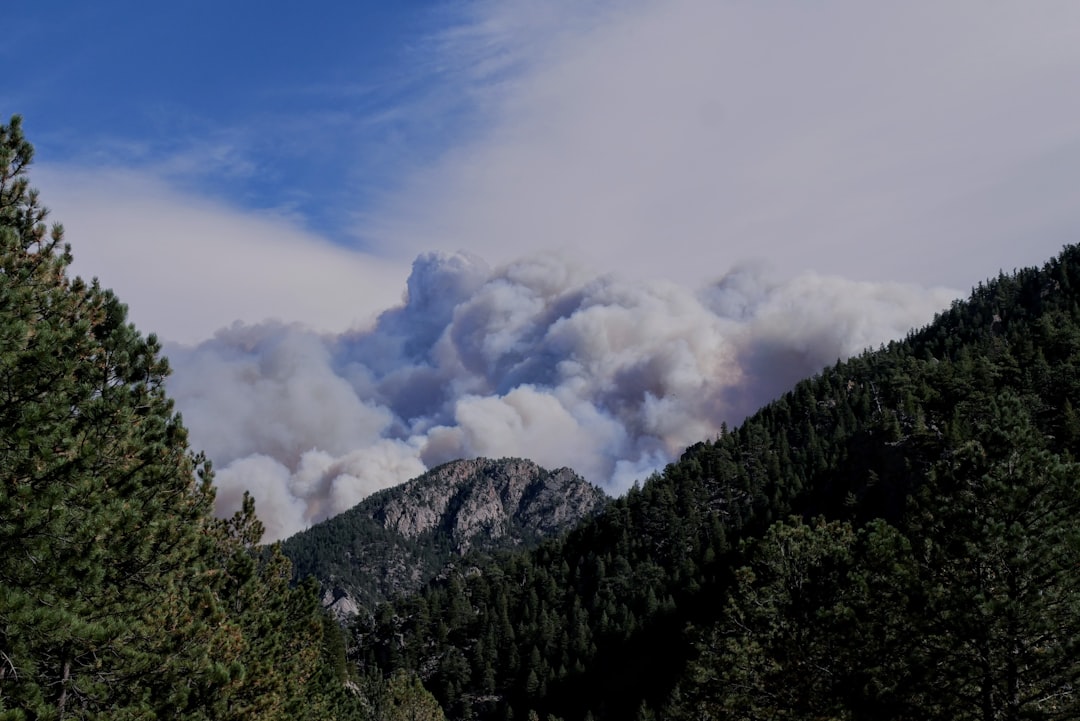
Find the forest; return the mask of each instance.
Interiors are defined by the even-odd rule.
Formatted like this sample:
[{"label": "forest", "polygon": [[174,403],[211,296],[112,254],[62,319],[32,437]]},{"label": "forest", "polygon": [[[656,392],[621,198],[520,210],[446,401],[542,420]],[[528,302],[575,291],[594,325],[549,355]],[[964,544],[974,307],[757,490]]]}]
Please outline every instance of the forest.
[{"label": "forest", "polygon": [[1075,718],[1080,628],[1080,491],[1075,458],[1080,431],[1074,406],[1080,401],[1079,248],[1069,247],[1042,268],[999,274],[908,337],[825,369],[734,428],[688,449],[680,460],[612,504],[604,514],[532,553],[506,556],[470,577],[457,576],[380,609],[355,627],[352,654],[361,670],[416,670],[453,718],[646,719]]},{"label": "forest", "polygon": [[261,546],[262,528],[250,497],[232,519],[214,518],[212,464],[193,450],[163,385],[169,369],[156,337],[139,334],[113,292],[67,274],[72,255],[60,225],[51,225],[27,174],[34,152],[15,116],[0,134],[0,719],[533,719],[555,721],[635,719],[1070,719],[1080,717],[1080,468],[1080,248],[1071,245],[1044,265],[986,279],[922,330],[822,370],[736,426],[686,449],[681,458],[567,533],[532,550],[489,553],[438,577],[418,591],[375,606],[343,630],[321,609],[314,579],[298,579],[280,546]]}]

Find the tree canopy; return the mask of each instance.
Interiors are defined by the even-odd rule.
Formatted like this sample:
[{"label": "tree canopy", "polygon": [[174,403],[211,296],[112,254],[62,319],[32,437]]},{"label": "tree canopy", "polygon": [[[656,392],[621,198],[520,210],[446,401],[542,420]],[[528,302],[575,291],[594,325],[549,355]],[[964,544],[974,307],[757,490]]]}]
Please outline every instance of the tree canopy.
[{"label": "tree canopy", "polygon": [[1079,568],[1080,434],[1076,411],[1080,396],[1080,247],[1070,246],[1047,264],[990,279],[910,336],[823,369],[738,425],[687,449],[681,459],[610,505],[599,517],[529,554],[512,554],[471,574],[449,577],[372,615],[354,628],[360,663],[367,668],[415,670],[451,715],[496,719],[536,712],[566,719],[683,718],[970,718],[974,720],[1077,717]]},{"label": "tree canopy", "polygon": [[213,488],[209,462],[189,449],[186,431],[163,387],[169,370],[155,336],[143,337],[126,319],[126,308],[110,290],[67,274],[72,255],[60,225],[46,226],[47,212],[26,177],[34,154],[18,116],[0,127],[0,550],[0,719],[270,719],[325,718],[350,704],[340,661],[333,657],[335,626],[326,623],[311,586],[290,587],[291,567],[279,550],[258,547],[262,531],[249,498],[236,518],[220,520],[212,516]]}]

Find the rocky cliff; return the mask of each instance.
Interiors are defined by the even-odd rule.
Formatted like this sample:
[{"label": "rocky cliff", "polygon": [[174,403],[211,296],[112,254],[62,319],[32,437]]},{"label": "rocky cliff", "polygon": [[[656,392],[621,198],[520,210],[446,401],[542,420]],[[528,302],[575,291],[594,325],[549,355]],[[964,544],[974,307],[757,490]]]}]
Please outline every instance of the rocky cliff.
[{"label": "rocky cliff", "polygon": [[545,538],[561,533],[600,510],[608,501],[604,493],[567,468],[549,471],[523,459],[475,459],[450,462],[402,485],[379,492],[348,511],[287,540],[283,545],[299,577],[316,576],[325,590],[324,603],[340,617],[347,617],[394,595],[411,592],[433,578],[451,562],[469,553],[490,553],[502,549],[535,545]]}]

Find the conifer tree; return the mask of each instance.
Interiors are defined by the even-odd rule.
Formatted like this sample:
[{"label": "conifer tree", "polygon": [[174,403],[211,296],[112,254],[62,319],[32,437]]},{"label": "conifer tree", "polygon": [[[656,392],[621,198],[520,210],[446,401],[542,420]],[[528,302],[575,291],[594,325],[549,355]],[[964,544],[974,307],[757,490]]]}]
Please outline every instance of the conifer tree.
[{"label": "conifer tree", "polygon": [[231,665],[222,676],[228,683],[208,688],[208,716],[216,721],[252,719],[280,719],[286,721],[329,718],[343,679],[332,673],[323,673],[322,665],[336,661],[324,655],[325,636],[335,631],[326,628],[324,613],[318,603],[314,578],[298,586],[291,586],[292,566],[282,553],[279,543],[265,549],[259,546],[264,528],[256,516],[253,498],[246,493],[241,509],[231,518],[211,523],[218,556],[216,560],[215,594],[227,612],[218,635],[223,644],[215,654],[220,661],[228,659]]},{"label": "conifer tree", "polygon": [[924,706],[924,718],[975,719],[982,721],[1076,718],[1080,705],[1080,577],[1077,564],[1080,557],[1080,467],[1045,449],[1047,441],[1035,428],[1021,398],[1008,391],[990,402],[983,417],[976,419],[974,437],[935,467],[926,485],[917,493],[909,524],[920,572],[921,612],[911,620],[924,640],[918,666],[925,671],[923,683],[925,697],[934,701]]},{"label": "conifer tree", "polygon": [[424,687],[417,677],[400,670],[387,679],[385,697],[379,711],[379,718],[383,721],[445,721],[445,716],[437,701]]},{"label": "conifer tree", "polygon": [[25,174],[34,154],[17,116],[0,128],[0,721],[67,719],[324,719],[339,711],[359,719],[356,703],[333,666],[342,662],[324,648],[325,620],[311,585],[290,587],[291,566],[278,548],[259,549],[262,530],[249,497],[234,518],[220,521],[211,515],[213,496],[209,463],[189,450],[186,432],[163,387],[169,369],[154,335],[144,338],[126,320],[126,309],[110,291],[66,274],[72,257],[60,226],[45,227],[46,213]]},{"label": "conifer tree", "polygon": [[774,524],[752,551],[752,564],[736,570],[736,585],[726,606],[725,618],[703,635],[689,677],[673,699],[665,717],[676,719],[767,718],[786,719],[905,718],[893,708],[890,686],[903,679],[904,648],[899,639],[904,621],[897,613],[901,604],[894,590],[909,550],[897,531],[880,521],[856,531],[849,523],[816,519],[809,525],[795,518]]},{"label": "conifer tree", "polygon": [[[0,715],[10,718],[145,718],[156,708],[178,708],[204,660],[192,648],[204,628],[200,613],[198,557],[204,548],[202,529],[212,500],[208,477],[198,480],[202,460],[189,454],[186,433],[162,387],[168,368],[154,335],[144,339],[126,320],[126,309],[109,290],[66,274],[72,256],[58,224],[46,229],[46,211],[25,176],[33,155],[17,116],[0,128],[0,549]],[[160,624],[168,622],[171,635],[166,637]]]}]

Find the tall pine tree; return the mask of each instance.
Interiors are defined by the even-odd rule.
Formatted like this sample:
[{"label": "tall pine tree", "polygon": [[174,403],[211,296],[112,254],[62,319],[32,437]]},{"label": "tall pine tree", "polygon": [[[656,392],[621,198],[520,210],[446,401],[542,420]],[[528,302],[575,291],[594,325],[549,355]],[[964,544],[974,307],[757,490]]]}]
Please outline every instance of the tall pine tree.
[{"label": "tall pine tree", "polygon": [[925,698],[935,700],[923,708],[923,718],[971,719],[981,721],[1018,721],[1022,719],[1075,719],[1080,711],[1080,515],[1080,466],[1046,449],[1047,439],[1036,429],[1022,400],[1010,391],[993,400],[974,421],[974,437],[937,465],[916,495],[908,525],[919,573],[919,615],[912,614],[912,629],[922,637],[920,658]]},{"label": "tall pine tree", "polygon": [[66,719],[323,719],[338,713],[357,719],[357,700],[346,689],[326,620],[311,586],[290,587],[291,567],[278,548],[258,548],[262,530],[250,501],[233,519],[215,520],[209,464],[189,450],[186,432],[163,388],[169,368],[153,335],[144,338],[126,320],[126,309],[109,290],[66,274],[72,258],[60,226],[45,227],[46,213],[25,174],[34,154],[17,116],[0,128],[0,721]]},{"label": "tall pine tree", "polygon": [[45,227],[46,212],[25,177],[33,155],[17,116],[0,128],[0,549],[0,716],[7,718],[144,718],[157,709],[179,708],[201,662],[194,650],[204,628],[199,609],[211,605],[199,598],[200,564],[212,495],[208,480],[198,481],[201,461],[189,454],[186,433],[162,387],[168,368],[155,337],[143,338],[126,320],[126,309],[108,289],[66,275],[71,256],[60,226]]}]

